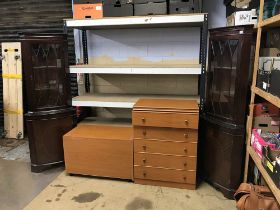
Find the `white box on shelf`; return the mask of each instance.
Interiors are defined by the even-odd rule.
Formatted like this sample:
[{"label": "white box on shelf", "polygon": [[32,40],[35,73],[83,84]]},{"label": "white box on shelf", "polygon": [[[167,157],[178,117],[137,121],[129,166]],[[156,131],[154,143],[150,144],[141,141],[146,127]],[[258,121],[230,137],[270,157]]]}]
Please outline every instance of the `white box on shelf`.
[{"label": "white box on shelf", "polygon": [[231,26],[246,25],[255,25],[256,27],[258,20],[258,18],[256,14],[256,10],[254,9],[246,11],[238,11],[232,14],[231,16],[227,17],[227,26]]}]

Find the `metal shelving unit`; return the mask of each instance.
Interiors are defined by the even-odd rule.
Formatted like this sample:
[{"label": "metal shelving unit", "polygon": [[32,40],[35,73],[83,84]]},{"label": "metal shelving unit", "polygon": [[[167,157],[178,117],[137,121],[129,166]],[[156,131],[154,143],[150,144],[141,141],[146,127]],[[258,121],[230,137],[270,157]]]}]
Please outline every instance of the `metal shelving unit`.
[{"label": "metal shelving unit", "polygon": [[88,95],[78,96],[73,98],[72,101],[72,105],[75,106],[95,107],[118,108],[127,108],[132,109],[135,103],[141,98],[153,98],[162,99],[166,98],[175,99],[184,99],[197,100],[199,103],[199,97],[191,96],[190,97],[173,95],[151,95],[119,94],[86,94]]},{"label": "metal shelving unit", "polygon": [[276,186],[271,178],[263,166],[259,157],[250,145],[250,141],[252,132],[254,105],[256,95],[261,97],[271,103],[280,108],[280,98],[275,96],[260,89],[256,85],[258,69],[259,61],[260,50],[262,34],[263,30],[265,30],[269,28],[278,27],[280,26],[280,15],[275,16],[265,20],[263,20],[264,0],[260,0],[260,10],[258,27],[257,32],[256,52],[255,57],[252,88],[251,99],[250,112],[247,123],[247,140],[246,144],[247,144],[246,154],[245,167],[244,178],[244,182],[247,182],[248,174],[248,168],[249,158],[250,156],[266,181],[269,187],[273,193],[279,204],[280,202],[280,189]]},{"label": "metal shelving unit", "polygon": [[204,23],[205,19],[205,14],[207,17],[207,14],[201,13],[191,13],[193,14],[171,15],[166,15],[146,16],[142,16],[120,17],[107,18],[97,19],[88,19],[78,20],[70,19],[66,20],[66,26],[72,28],[83,30],[101,29],[124,28],[143,28],[166,27],[195,27],[200,26]]},{"label": "metal shelving unit", "polygon": [[202,65],[199,64],[195,65],[191,65],[188,67],[108,67],[100,67],[96,66],[84,65],[70,66],[70,73],[86,73],[91,74],[89,73],[98,74],[146,74],[167,75],[175,75],[173,74],[182,75],[200,75],[201,73],[201,66]]},{"label": "metal shelving unit", "polygon": [[[67,34],[67,28],[74,28],[82,31],[83,65],[70,66],[70,73],[85,73],[85,89],[88,94],[90,92],[89,75],[87,74],[145,74],[156,75],[154,74],[163,75],[200,75],[200,110],[203,110],[205,93],[205,77],[206,69],[207,47],[208,25],[208,15],[204,13],[176,15],[141,16],[109,18],[76,20],[70,19],[65,20],[64,25],[65,31]],[[122,29],[154,28],[168,28],[170,27],[199,27],[201,40],[200,45],[199,64],[192,64],[185,66],[165,66],[161,67],[137,66],[96,66],[88,65],[88,55],[87,34],[87,30],[112,29],[117,28]],[[131,97],[122,95],[111,97],[108,103],[102,99],[107,96],[93,95],[91,96],[92,100],[81,100],[85,98],[89,99],[88,95],[85,96],[75,97],[71,103],[75,106],[111,107],[120,108],[132,108],[139,97],[131,95]],[[172,96],[164,96],[164,98],[172,98]]]}]

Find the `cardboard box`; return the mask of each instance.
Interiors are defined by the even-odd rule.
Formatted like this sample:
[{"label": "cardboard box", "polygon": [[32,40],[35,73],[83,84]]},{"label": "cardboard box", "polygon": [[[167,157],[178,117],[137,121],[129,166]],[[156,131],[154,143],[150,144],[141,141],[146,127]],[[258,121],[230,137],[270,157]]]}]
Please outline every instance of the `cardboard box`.
[{"label": "cardboard box", "polygon": [[133,0],[133,3],[136,4],[140,4],[155,3],[162,3],[167,1],[165,0]]},{"label": "cardboard box", "polygon": [[[251,145],[261,159],[263,155],[263,147],[268,147],[272,149],[277,150],[276,147],[276,145],[265,141],[258,132],[257,129],[253,129],[251,139]],[[280,153],[280,150],[279,151]]]},{"label": "cardboard box", "polygon": [[201,12],[199,2],[198,0],[191,0],[187,1],[183,0],[170,0],[169,3],[169,14],[180,14],[193,13],[197,13]]},{"label": "cardboard box", "polygon": [[260,55],[260,57],[273,57],[277,58],[275,57],[280,57],[280,50],[277,48],[261,48]]},{"label": "cardboard box", "polygon": [[75,19],[98,19],[103,17],[103,8],[102,3],[98,3],[96,4],[74,4],[74,8],[73,17]]},{"label": "cardboard box", "polygon": [[263,116],[279,117],[279,108],[270,103],[258,103],[260,104],[255,104],[254,107],[254,117]]},{"label": "cardboard box", "polygon": [[[280,57],[260,57],[259,60],[259,68],[260,70],[270,72],[274,69],[280,69]],[[271,53],[273,52],[269,52],[267,53]]]},{"label": "cardboard box", "polygon": [[[263,147],[262,150],[263,155],[262,158],[262,164],[274,182],[277,187],[280,188],[280,165],[275,161],[275,157],[276,156],[280,155],[280,151],[277,150],[277,151],[272,150],[268,147]],[[274,164],[274,160],[275,162]]]},{"label": "cardboard box", "polygon": [[224,4],[226,7],[226,17],[228,17],[234,13],[240,11],[247,11],[253,9],[258,9],[260,5],[260,1],[258,0],[224,0]]},{"label": "cardboard box", "polygon": [[[280,68],[280,57],[260,57],[259,60],[259,67],[257,79],[257,87],[267,92],[269,92],[275,95],[279,96],[280,94],[279,82],[280,82],[279,74]],[[269,54],[273,55],[277,54],[278,56],[278,49],[270,48],[271,49],[266,49],[262,51],[262,54],[269,55]],[[272,89],[271,91],[271,87],[272,85]],[[272,75],[273,72],[273,77]]]},{"label": "cardboard box", "polygon": [[254,10],[251,10],[247,11],[239,11],[234,13],[227,17],[227,26],[231,26],[246,25],[256,25],[257,23],[257,18],[256,11]]},{"label": "cardboard box", "polygon": [[104,0],[103,3],[103,5],[108,4],[112,4],[110,5],[114,4],[112,5],[122,4],[120,5],[127,4],[131,4],[134,2],[131,0]]},{"label": "cardboard box", "polygon": [[271,48],[280,47],[280,29],[278,28],[274,28],[270,30],[267,33],[267,37],[266,44],[267,42],[267,47],[273,47]]},{"label": "cardboard box", "polygon": [[260,129],[265,132],[270,132],[279,133],[280,118],[279,117],[263,116],[257,116],[259,117],[255,117],[254,120],[253,128],[258,129]]},{"label": "cardboard box", "polygon": [[231,2],[231,6],[238,8],[242,9],[241,8],[245,9],[249,8],[251,1],[252,0],[236,0]]},{"label": "cardboard box", "polygon": [[257,24],[257,17],[256,12],[255,10],[251,10],[249,11],[239,11],[235,13],[235,24],[236,26],[241,25],[252,25],[250,24],[254,25]]},{"label": "cardboard box", "polygon": [[280,70],[272,70],[271,72],[270,83],[270,87],[269,92],[274,95],[280,97]]},{"label": "cardboard box", "polygon": [[155,15],[163,15],[167,14],[167,2],[165,1],[163,2],[152,2],[141,4],[134,4],[134,15],[137,16]]},{"label": "cardboard box", "polygon": [[227,17],[227,25],[228,27],[233,26],[235,26],[235,14],[234,13],[232,14],[231,15]]},{"label": "cardboard box", "polygon": [[105,17],[117,17],[132,16],[134,15],[133,10],[133,5],[131,4],[103,4],[104,16]]},{"label": "cardboard box", "polygon": [[73,0],[73,4],[93,4],[102,3],[102,0]]},{"label": "cardboard box", "polygon": [[257,87],[258,87],[262,90],[268,92],[269,90],[270,84],[270,80],[271,72],[265,71],[258,70],[260,71],[258,71],[257,80]]}]

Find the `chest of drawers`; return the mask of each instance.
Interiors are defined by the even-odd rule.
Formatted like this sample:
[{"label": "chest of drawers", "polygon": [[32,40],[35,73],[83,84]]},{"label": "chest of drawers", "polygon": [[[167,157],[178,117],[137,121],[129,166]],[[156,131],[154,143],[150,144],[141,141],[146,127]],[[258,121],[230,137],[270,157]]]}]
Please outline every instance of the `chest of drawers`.
[{"label": "chest of drawers", "polygon": [[187,100],[175,100],[153,99],[140,99],[134,106],[132,115],[134,143],[134,183],[192,189],[196,189],[196,176],[198,128],[199,113],[197,101]]}]

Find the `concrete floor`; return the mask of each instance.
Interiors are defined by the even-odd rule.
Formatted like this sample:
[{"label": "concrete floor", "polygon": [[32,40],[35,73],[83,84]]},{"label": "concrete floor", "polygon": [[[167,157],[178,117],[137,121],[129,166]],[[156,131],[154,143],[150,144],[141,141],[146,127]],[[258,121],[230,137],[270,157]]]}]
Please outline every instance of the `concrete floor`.
[{"label": "concrete floor", "polygon": [[189,190],[179,189],[160,187],[140,185],[125,181],[105,179],[101,179],[90,177],[72,176],[62,173],[59,177],[52,182],[48,187],[27,206],[24,210],[75,210],[79,209],[84,210],[235,210],[235,202],[224,198],[222,194],[218,192],[206,183],[202,183],[197,190]]},{"label": "concrete floor", "polygon": [[4,160],[0,158],[0,210],[21,210],[31,201],[51,182],[65,169],[62,167],[50,170],[39,174],[31,173],[30,168],[30,163],[26,162],[11,160]]},{"label": "concrete floor", "polygon": [[207,184],[203,182],[196,191],[160,187],[139,185],[124,181],[77,176],[69,176],[61,171],[65,169],[62,167],[50,170],[39,174],[31,173],[30,168],[29,151],[27,141],[5,140],[0,139],[0,210],[20,210],[24,208],[26,210],[74,210],[78,209],[91,210],[221,210],[225,209],[228,210],[235,209],[235,202],[224,198],[222,194],[217,191]]},{"label": "concrete floor", "polygon": [[28,139],[16,140],[18,139],[0,139],[0,158],[6,160],[16,160],[26,162],[30,162],[30,154],[29,150]]}]

